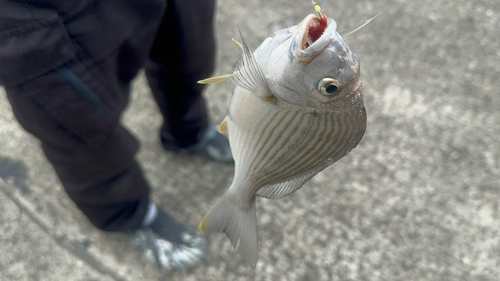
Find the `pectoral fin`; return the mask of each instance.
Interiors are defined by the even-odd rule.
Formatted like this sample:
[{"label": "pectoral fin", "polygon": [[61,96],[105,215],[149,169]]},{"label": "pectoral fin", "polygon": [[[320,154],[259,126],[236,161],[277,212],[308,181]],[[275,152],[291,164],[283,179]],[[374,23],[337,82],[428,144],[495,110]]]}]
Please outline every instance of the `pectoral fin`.
[{"label": "pectoral fin", "polygon": [[230,80],[240,87],[247,89],[264,101],[271,102],[276,100],[268,85],[263,71],[257,62],[249,48],[246,44],[240,30],[240,35],[242,39],[242,43],[232,39],[238,48],[243,51],[243,55],[232,74],[213,77],[198,81],[199,84],[210,84],[224,82]]},{"label": "pectoral fin", "polygon": [[256,95],[261,99],[265,101],[275,101],[276,99],[270,89],[268,85],[263,71],[260,66],[257,62],[249,48],[246,44],[240,30],[240,35],[242,39],[242,43],[237,43],[238,47],[242,47],[243,54],[241,59],[238,63],[234,71],[231,76],[231,80],[237,85],[250,91]]},{"label": "pectoral fin", "polygon": [[224,135],[228,138],[229,138],[228,134],[227,121],[227,116],[221,123],[218,130],[219,130],[220,133]]}]

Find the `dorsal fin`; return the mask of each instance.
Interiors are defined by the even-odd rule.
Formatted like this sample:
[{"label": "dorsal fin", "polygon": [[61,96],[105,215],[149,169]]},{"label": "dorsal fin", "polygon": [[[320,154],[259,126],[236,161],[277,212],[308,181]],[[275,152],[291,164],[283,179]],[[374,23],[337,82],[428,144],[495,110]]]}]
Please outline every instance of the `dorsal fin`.
[{"label": "dorsal fin", "polygon": [[246,43],[241,33],[238,28],[242,40],[241,45],[243,48],[243,54],[234,71],[231,75],[231,79],[236,85],[246,89],[250,91],[256,95],[261,99],[265,101],[275,101],[276,99],[272,93],[266,81],[265,75],[253,55]]}]

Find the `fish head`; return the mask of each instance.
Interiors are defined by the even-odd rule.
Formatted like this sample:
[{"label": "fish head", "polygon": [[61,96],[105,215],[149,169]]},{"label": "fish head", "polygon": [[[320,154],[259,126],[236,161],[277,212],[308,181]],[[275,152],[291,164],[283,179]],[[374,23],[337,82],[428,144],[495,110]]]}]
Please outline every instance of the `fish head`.
[{"label": "fish head", "polygon": [[335,20],[310,14],[298,25],[278,32],[274,39],[268,39],[268,44],[257,50],[259,63],[263,68],[269,87],[275,96],[279,99],[292,104],[323,109],[337,108],[353,102],[362,103],[362,92],[360,74],[360,66],[358,58],[350,49],[338,32]]}]

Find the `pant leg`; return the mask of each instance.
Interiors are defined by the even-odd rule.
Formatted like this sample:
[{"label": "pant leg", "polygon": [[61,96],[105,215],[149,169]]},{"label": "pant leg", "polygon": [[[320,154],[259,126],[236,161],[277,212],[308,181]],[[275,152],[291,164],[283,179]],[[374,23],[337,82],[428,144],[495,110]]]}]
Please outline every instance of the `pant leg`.
[{"label": "pant leg", "polygon": [[164,117],[164,123],[161,130],[161,137],[165,148],[174,150],[188,146],[199,141],[208,127],[208,117],[206,105],[202,93],[204,86],[196,83],[196,82],[209,76],[214,68],[215,43],[213,31],[214,1],[210,0],[170,0],[167,5],[167,9],[151,51],[151,59],[146,67],[146,75],[156,101]]},{"label": "pant leg", "polygon": [[19,86],[5,88],[15,115],[20,124],[29,132],[40,139],[43,151],[53,166],[64,188],[69,196],[94,225],[101,229],[111,231],[120,231],[138,228],[146,212],[149,201],[149,188],[134,157],[138,149],[138,141],[119,124],[119,118],[127,103],[129,78],[124,78],[130,76],[139,69],[139,64],[129,64],[129,69],[120,69],[128,65],[122,61],[131,46],[126,44],[108,57],[95,63],[85,57],[81,51],[79,57],[58,68]]}]

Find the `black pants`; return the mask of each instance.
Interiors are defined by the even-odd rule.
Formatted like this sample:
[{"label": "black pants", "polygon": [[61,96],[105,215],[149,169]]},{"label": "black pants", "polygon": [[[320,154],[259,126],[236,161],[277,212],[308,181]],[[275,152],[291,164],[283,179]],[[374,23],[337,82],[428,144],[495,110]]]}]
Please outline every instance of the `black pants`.
[{"label": "black pants", "polygon": [[[101,0],[60,21],[65,27],[74,55],[62,64],[31,79],[8,85],[8,79],[3,76],[8,97],[16,117],[22,126],[41,141],[41,147],[54,168],[68,195],[93,224],[103,230],[120,231],[138,228],[146,212],[149,201],[149,187],[134,157],[138,149],[138,142],[119,122],[120,116],[127,104],[130,82],[141,68],[145,67],[148,81],[158,105],[165,119],[161,131],[166,147],[174,150],[197,142],[206,130],[208,123],[205,102],[201,95],[202,87],[195,81],[209,76],[213,69],[214,57],[214,42],[212,24],[214,1],[192,0],[167,1],[151,10],[137,9],[142,1],[137,0],[135,4],[127,4],[135,1],[111,1]],[[108,52],[101,51],[98,40],[105,44],[109,43],[109,37],[88,36],[88,26],[94,15],[100,13],[128,24],[127,14],[112,6],[114,2],[120,5],[136,5],[128,10],[142,14],[143,21],[136,20],[131,30],[124,32],[118,26],[108,34],[126,34],[116,39],[116,46]],[[79,24],[78,20],[86,17],[86,24]],[[154,17],[161,7],[161,16]],[[28,76],[35,72],[30,67]],[[12,69],[16,68],[15,62],[11,62]],[[0,45],[0,58],[3,50]]]}]

